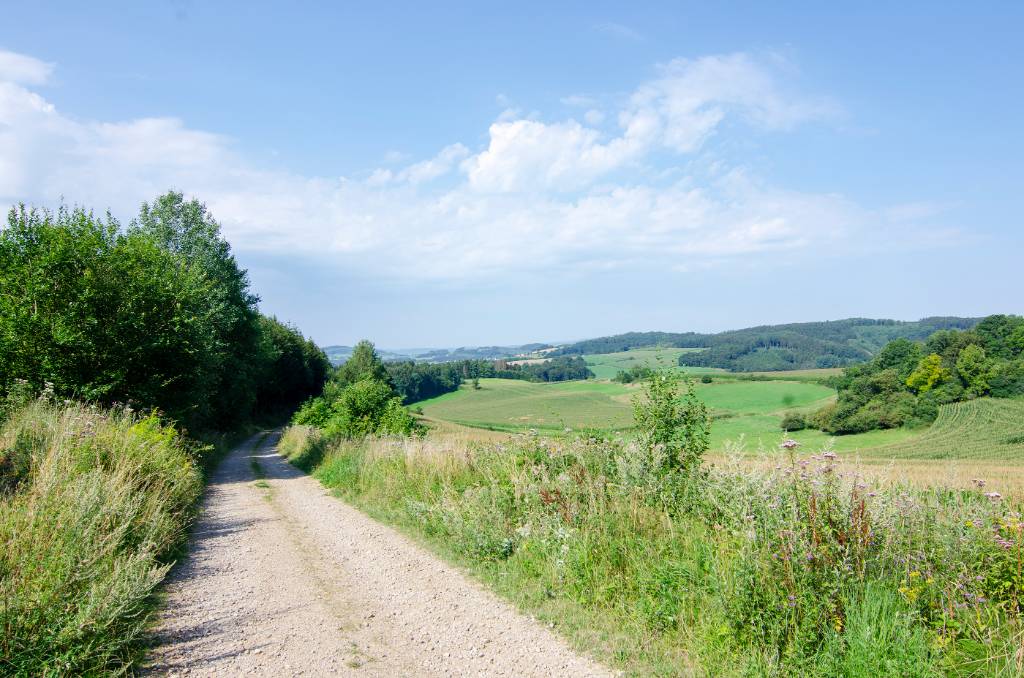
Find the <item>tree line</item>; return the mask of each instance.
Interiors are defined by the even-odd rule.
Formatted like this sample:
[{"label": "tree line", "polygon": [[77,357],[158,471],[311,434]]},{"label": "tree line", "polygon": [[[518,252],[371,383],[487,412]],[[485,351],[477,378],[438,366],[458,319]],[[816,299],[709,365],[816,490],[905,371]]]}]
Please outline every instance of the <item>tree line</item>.
[{"label": "tree line", "polygon": [[350,357],[333,371],[321,394],[307,401],[293,417],[293,423],[319,428],[330,438],[356,438],[369,435],[410,435],[423,430],[404,406],[457,390],[465,380],[471,380],[475,385],[480,378],[491,377],[519,379],[534,381],[557,381],[594,376],[581,358],[559,358],[542,363],[526,364],[511,364],[504,360],[466,360],[443,363],[421,363],[413,361],[384,362],[371,342],[364,340],[355,346]]},{"label": "tree line", "polygon": [[259,313],[246,271],[239,266],[213,217],[202,203],[171,191],[144,205],[126,227],[108,214],[101,218],[82,208],[60,207],[56,212],[19,206],[10,211],[6,225],[0,228],[0,391],[26,387],[101,404],[126,403],[138,409],[157,409],[193,431],[230,430],[251,419],[289,411],[322,389],[331,367],[322,351],[293,327]]},{"label": "tree line", "polygon": [[981,397],[1018,397],[1024,394],[1024,317],[1009,315],[993,315],[983,319],[970,330],[943,329],[935,332],[921,343],[899,338],[890,342],[869,362],[848,368],[839,376],[831,378],[828,383],[837,389],[837,401],[803,420],[797,415],[789,416],[784,424],[790,430],[811,426],[836,434],[856,433],[871,430],[928,424],[936,418],[940,405]]},{"label": "tree line", "polygon": [[525,364],[515,364],[505,360],[463,360],[440,363],[428,363],[413,361],[382,362],[398,394],[406,405],[457,390],[465,381],[483,378],[500,378],[547,382],[586,379],[595,376],[581,357],[558,357],[541,363]]}]

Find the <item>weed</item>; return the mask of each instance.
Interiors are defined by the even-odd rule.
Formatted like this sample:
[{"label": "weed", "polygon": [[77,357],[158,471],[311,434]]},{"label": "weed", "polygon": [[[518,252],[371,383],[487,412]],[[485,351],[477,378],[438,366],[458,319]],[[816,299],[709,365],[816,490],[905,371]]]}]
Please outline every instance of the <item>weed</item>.
[{"label": "weed", "polygon": [[0,430],[0,461],[6,489],[0,499],[0,582],[0,631],[0,673],[7,675],[71,675],[121,673],[134,661],[140,638],[153,611],[153,593],[170,566],[168,561],[182,542],[202,485],[197,461],[202,450],[186,443],[173,428],[161,424],[155,416],[140,417],[125,410],[107,412],[76,404],[54,405],[41,400],[13,413]]}]

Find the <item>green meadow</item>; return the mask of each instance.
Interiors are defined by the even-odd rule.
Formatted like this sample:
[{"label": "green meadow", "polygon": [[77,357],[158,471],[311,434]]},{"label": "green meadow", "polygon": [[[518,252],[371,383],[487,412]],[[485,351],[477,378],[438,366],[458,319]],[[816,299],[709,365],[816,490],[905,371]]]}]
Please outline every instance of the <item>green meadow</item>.
[{"label": "green meadow", "polygon": [[[549,435],[562,433],[566,429],[628,430],[632,425],[631,400],[638,387],[597,380],[545,383],[500,379],[481,379],[478,391],[468,384],[458,391],[418,403],[426,417],[476,428],[513,432],[535,429]],[[697,393],[713,412],[712,449],[723,450],[728,442],[742,442],[750,452],[761,448],[773,451],[783,436],[780,424],[784,411],[814,408],[827,403],[834,394],[831,389],[815,383],[782,380],[756,381],[720,379],[709,384],[695,383]],[[836,450],[851,451],[899,442],[915,434],[906,430],[889,430],[836,438]],[[808,430],[792,433],[793,437],[809,448],[822,447],[830,438],[820,431]]]},{"label": "green meadow", "polygon": [[[720,452],[738,445],[746,451],[774,453],[784,435],[800,442],[804,449],[815,450],[830,444],[836,452],[855,453],[865,458],[937,460],[953,459],[1019,462],[1024,459],[1024,401],[986,398],[942,407],[937,421],[931,427],[875,430],[853,435],[833,436],[813,428],[784,434],[780,425],[785,412],[811,412],[833,400],[836,393],[821,382],[841,370],[828,369],[785,372],[733,373],[711,368],[678,368],[677,361],[680,354],[696,349],[650,348],[584,357],[597,378],[592,380],[543,383],[501,379],[481,379],[479,390],[467,384],[457,391],[417,403],[428,418],[480,429],[515,433],[533,429],[548,435],[559,435],[569,430],[627,431],[633,426],[631,401],[639,386],[625,385],[608,380],[618,372],[636,366],[675,370],[692,378],[698,395],[713,413],[712,450]],[[706,375],[713,381],[703,384],[699,378]]]}]

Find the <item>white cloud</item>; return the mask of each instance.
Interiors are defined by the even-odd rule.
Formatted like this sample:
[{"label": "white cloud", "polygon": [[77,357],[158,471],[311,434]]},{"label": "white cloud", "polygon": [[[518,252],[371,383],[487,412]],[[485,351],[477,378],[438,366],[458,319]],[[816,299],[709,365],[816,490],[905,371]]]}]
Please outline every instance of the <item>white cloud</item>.
[{"label": "white cloud", "polygon": [[382,186],[391,182],[406,183],[414,185],[431,181],[449,173],[459,161],[469,155],[469,151],[463,144],[457,143],[443,148],[434,158],[411,164],[396,173],[385,169],[376,169],[368,179],[367,183],[374,186]]},{"label": "white cloud", "polygon": [[42,85],[48,81],[52,73],[54,65],[29,56],[8,51],[0,50],[0,81],[4,82],[31,85]]},{"label": "white cloud", "polygon": [[52,206],[60,198],[129,217],[141,202],[173,187],[206,201],[236,248],[318,259],[367,275],[412,279],[470,279],[531,271],[543,274],[656,266],[687,271],[753,253],[787,251],[835,240],[869,219],[861,209],[838,196],[809,194],[772,187],[735,168],[713,166],[709,169],[658,168],[658,172],[635,171],[663,148],[686,154],[700,147],[731,114],[762,128],[782,129],[821,114],[815,105],[781,95],[769,72],[743,55],[674,62],[664,67],[658,78],[639,87],[618,112],[618,132],[611,136],[573,119],[550,123],[513,116],[493,122],[485,148],[475,152],[458,142],[444,147],[432,158],[393,169],[377,169],[362,178],[315,177],[256,168],[234,152],[230,139],[191,128],[176,118],[153,118],[116,122],[79,121],[60,112],[39,95],[5,75],[0,84],[0,205],[23,201]]},{"label": "white cloud", "polygon": [[632,96],[630,104],[623,113],[624,120],[629,121],[638,116],[648,116],[658,119],[663,126],[662,144],[678,152],[685,153],[696,151],[727,116],[732,114],[754,125],[771,130],[787,129],[807,121],[836,114],[836,106],[821,98],[810,98],[783,91],[771,69],[755,61],[748,55],[740,53],[723,56],[711,56],[693,60],[676,59],[663,66],[660,77],[639,87]]},{"label": "white cloud", "polygon": [[[472,186],[484,191],[519,191],[537,189],[573,190],[638,159],[654,149],[663,147],[680,154],[697,152],[729,115],[756,127],[771,130],[786,129],[807,121],[832,115],[835,107],[822,100],[799,96],[782,90],[772,70],[742,53],[689,60],[677,59],[661,67],[659,77],[638,87],[618,114],[619,136],[609,139],[596,129],[605,116],[595,109],[583,114],[587,127],[574,120],[550,123],[520,118],[517,111],[507,111],[490,127],[488,148],[464,163]],[[574,103],[583,103],[577,98],[569,98]]]},{"label": "white cloud", "polygon": [[492,124],[489,131],[490,140],[488,148],[463,163],[471,186],[481,191],[516,192],[531,190],[572,190],[587,185],[597,177],[616,168],[637,155],[643,148],[634,139],[625,137],[602,144],[600,133],[573,120],[561,123],[548,124],[524,119],[502,121]]}]

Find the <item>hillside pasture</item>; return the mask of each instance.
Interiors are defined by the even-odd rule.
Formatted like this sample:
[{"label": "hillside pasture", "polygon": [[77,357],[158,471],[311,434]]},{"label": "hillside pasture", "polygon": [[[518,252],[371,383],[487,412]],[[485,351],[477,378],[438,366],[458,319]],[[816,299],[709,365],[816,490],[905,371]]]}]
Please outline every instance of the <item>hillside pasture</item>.
[{"label": "hillside pasture", "polygon": [[567,428],[621,429],[632,426],[632,417],[628,399],[630,389],[622,385],[604,382],[580,381],[541,383],[502,379],[480,379],[480,390],[464,385],[460,390],[418,403],[427,417],[478,428],[519,432],[532,428],[549,432],[560,432]]},{"label": "hillside pasture", "polygon": [[709,384],[697,383],[696,388],[698,395],[712,411],[728,412],[735,415],[772,413],[790,409],[814,407],[826,404],[835,393],[831,389],[812,383],[783,381],[779,380],[759,381],[721,380]]}]

